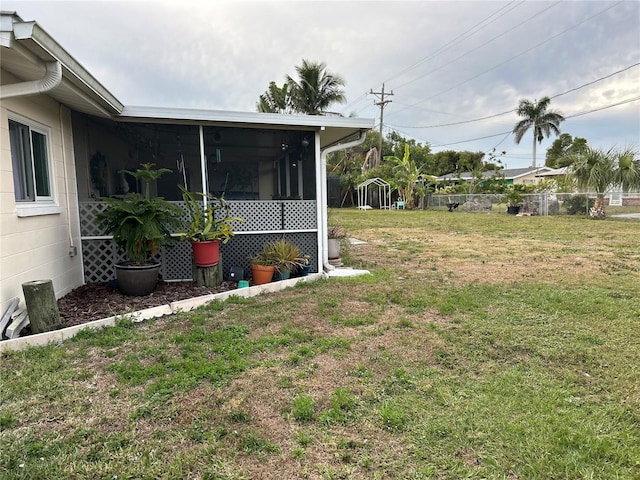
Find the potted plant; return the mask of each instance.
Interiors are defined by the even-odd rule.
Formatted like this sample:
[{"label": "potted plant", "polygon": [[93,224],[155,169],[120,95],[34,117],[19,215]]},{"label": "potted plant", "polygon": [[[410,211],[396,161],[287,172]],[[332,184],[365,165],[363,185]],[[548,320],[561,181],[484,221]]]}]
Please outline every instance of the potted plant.
[{"label": "potted plant", "polygon": [[[220,243],[226,244],[234,235],[232,227],[232,222],[243,220],[237,217],[231,217],[229,204],[224,199],[200,192],[191,192],[179,185],[189,217],[189,221],[185,223],[182,230],[178,232],[182,238],[191,242],[195,264],[200,267],[210,267],[219,263]],[[201,206],[197,198],[207,199],[206,206]]]},{"label": "potted plant", "polygon": [[285,239],[281,239],[266,243],[263,250],[268,258],[272,259],[275,268],[274,277],[275,281],[290,279],[291,271],[298,269],[302,264],[303,260],[301,252],[298,246]]},{"label": "potted plant", "polygon": [[300,263],[298,267],[297,267],[295,271],[295,275],[299,277],[308,276],[311,267],[310,260],[310,256],[305,254],[300,257]]},{"label": "potted plant", "polygon": [[523,200],[523,196],[521,188],[517,185],[509,185],[505,190],[503,196],[507,203],[507,213],[513,215],[517,215],[521,207]]},{"label": "potted plant", "polygon": [[265,243],[261,252],[254,256],[251,260],[253,283],[257,285],[275,280],[278,281],[290,278],[291,271],[296,269],[302,266],[303,260],[299,247],[285,239],[281,239]]},{"label": "potted plant", "polygon": [[263,250],[251,258],[252,280],[254,285],[259,285],[268,283],[272,281],[275,271],[275,267],[273,259],[268,257],[264,247]]},{"label": "potted plant", "polygon": [[341,243],[347,236],[346,232],[341,225],[335,224],[337,225],[329,225],[327,230],[328,234],[328,259],[339,259],[340,257]]},{"label": "potted plant", "polygon": [[185,213],[181,208],[159,197],[150,198],[149,185],[171,169],[154,169],[154,163],[142,164],[135,172],[125,170],[121,171],[131,175],[138,181],[142,181],[143,193],[130,193],[121,198],[104,198],[103,200],[107,205],[106,209],[97,215],[98,224],[113,236],[115,242],[124,252],[127,261],[115,265],[119,290],[126,295],[141,296],[151,293],[156,288],[160,264],[153,259],[163,245],[170,241],[173,228],[179,227],[180,217]]}]

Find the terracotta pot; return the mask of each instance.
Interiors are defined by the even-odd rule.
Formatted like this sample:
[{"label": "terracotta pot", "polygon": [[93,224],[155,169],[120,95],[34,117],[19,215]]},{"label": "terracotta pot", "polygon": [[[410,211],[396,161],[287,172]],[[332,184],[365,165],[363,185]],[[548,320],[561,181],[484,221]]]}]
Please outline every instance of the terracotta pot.
[{"label": "terracotta pot", "polygon": [[252,264],[252,279],[254,285],[259,285],[269,283],[272,281],[274,275],[275,267],[273,266],[267,266]]},{"label": "terracotta pot", "polygon": [[219,263],[220,249],[220,242],[216,239],[211,241],[191,242],[193,252],[194,260],[197,266],[202,267],[208,267],[216,265]]}]

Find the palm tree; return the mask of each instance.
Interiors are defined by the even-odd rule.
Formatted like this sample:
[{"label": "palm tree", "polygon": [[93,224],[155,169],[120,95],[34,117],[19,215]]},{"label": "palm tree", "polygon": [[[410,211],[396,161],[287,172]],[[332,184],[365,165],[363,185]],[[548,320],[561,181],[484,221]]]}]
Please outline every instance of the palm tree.
[{"label": "palm tree", "polygon": [[394,166],[395,178],[390,180],[398,190],[400,200],[405,202],[405,205],[409,208],[415,207],[415,199],[416,189],[418,194],[423,194],[420,181],[423,177],[420,166],[417,165],[415,161],[410,160],[410,148],[407,142],[404,147],[404,153],[403,158],[392,156],[385,157],[385,160],[393,162]]},{"label": "palm tree", "polygon": [[536,141],[540,144],[545,137],[549,137],[552,132],[556,135],[560,134],[559,124],[565,120],[564,116],[558,112],[547,110],[550,103],[550,98],[545,96],[538,102],[532,102],[526,99],[521,100],[516,111],[518,115],[524,118],[517,123],[513,130],[516,142],[518,145],[529,129],[533,128],[533,160],[532,167],[536,169]]},{"label": "palm tree", "polygon": [[293,110],[302,113],[313,115],[319,115],[326,111],[329,106],[335,102],[342,103],[346,102],[346,98],[344,92],[341,88],[346,84],[341,76],[333,74],[326,69],[326,64],[322,62],[314,63],[303,59],[301,66],[297,66],[296,70],[298,74],[298,82],[288,75],[287,79]]},{"label": "palm tree", "polygon": [[288,85],[285,83],[282,87],[278,87],[274,81],[271,81],[268,88],[265,93],[259,96],[259,100],[256,105],[257,111],[265,113],[291,113],[291,101],[288,89]]},{"label": "palm tree", "polygon": [[620,188],[624,191],[640,188],[640,160],[635,160],[636,152],[630,149],[619,151],[612,149],[605,152],[599,149],[587,147],[584,152],[573,156],[571,170],[579,189],[587,191],[596,191],[596,201],[590,211],[591,218],[598,219],[605,219],[605,207],[604,196],[611,188]]}]

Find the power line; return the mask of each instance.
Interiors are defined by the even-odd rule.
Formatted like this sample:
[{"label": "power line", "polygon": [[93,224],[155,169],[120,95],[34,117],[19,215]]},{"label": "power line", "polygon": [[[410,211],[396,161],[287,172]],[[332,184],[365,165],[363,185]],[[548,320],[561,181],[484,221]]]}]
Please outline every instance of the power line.
[{"label": "power line", "polygon": [[494,37],[486,42],[470,50],[450,61],[433,70],[430,71],[405,83],[395,87],[397,90],[418,80],[434,73],[448,66],[466,56],[482,48],[490,43],[520,27],[552,8],[553,8],[561,3],[561,0],[540,11],[522,22]]},{"label": "power line", "polygon": [[509,131],[507,132],[503,132],[499,133],[471,139],[454,142],[451,142],[443,144],[436,145],[432,145],[432,147],[439,147],[459,144],[462,143],[467,143],[473,141],[481,140],[498,136],[507,134],[508,135],[512,133],[513,132]]},{"label": "power line", "polygon": [[565,117],[565,119],[574,118],[588,114],[608,109],[617,106],[629,103],[640,100],[640,96],[630,98],[617,103],[613,104],[603,107],[575,114]]},{"label": "power line", "polygon": [[[515,1],[515,0],[502,7],[466,31],[451,40],[431,54],[414,63],[414,64],[402,70],[385,81],[385,83],[390,81],[426,62],[436,57],[462,41],[474,35],[512,10],[518,7],[524,3],[524,1],[512,7],[511,6]],[[510,9],[481,27],[481,25],[493,17],[506,8]]]},{"label": "power line", "polygon": [[[499,9],[495,12],[476,24],[472,27],[459,35],[429,55],[402,70],[383,82],[383,84],[415,68],[421,64],[439,55],[461,41],[475,34],[506,14],[524,3],[524,0],[517,5],[510,7],[515,1],[515,0]],[[343,109],[343,114],[350,106],[359,102],[361,98],[366,97],[367,93],[363,93],[353,101],[348,103]],[[509,7],[509,10],[481,27],[480,26],[492,17],[496,15]],[[478,29],[476,31],[470,34],[474,29]]]},{"label": "power line", "polygon": [[604,77],[600,77],[600,78],[593,81],[559,94],[553,95],[550,99],[556,98],[567,94],[598,82],[628,70],[639,65],[640,65],[640,61],[623,69],[612,73]]},{"label": "power line", "polygon": [[480,117],[480,118],[463,121],[444,124],[440,124],[423,126],[417,126],[395,125],[390,124],[388,125],[396,126],[400,128],[413,128],[420,129],[433,128],[453,126],[471,123],[484,120],[493,118],[514,112],[517,110],[513,109],[508,111],[484,117]]},{"label": "power line", "polygon": [[[444,124],[438,124],[422,126],[412,126],[392,125],[401,128],[412,128],[421,129],[445,127],[471,123],[493,118],[515,112],[518,109],[511,109],[511,110],[483,117],[463,121]],[[592,85],[609,78],[624,72],[632,68],[639,66],[640,62],[638,62],[622,69],[592,81],[558,94],[548,97],[551,99],[556,98]]]},{"label": "power line", "polygon": [[[467,83],[508,63],[517,58],[522,56],[559,37],[596,17],[624,2],[620,1],[608,7],[597,13],[588,17],[568,28],[523,51],[496,65],[470,78],[447,89],[413,104],[408,107],[407,108],[411,108],[457,88]],[[406,108],[391,114],[397,114],[405,110]]]},{"label": "power line", "polygon": [[[636,101],[640,100],[640,96],[636,96],[619,102],[602,107],[570,115],[565,117],[565,119],[575,118],[581,116],[615,107]],[[437,145],[433,145],[433,147],[438,147],[452,145],[474,141],[512,133],[512,131],[507,132],[503,132],[482,137],[465,140],[443,144]],[[501,141],[496,147],[502,143]]]}]

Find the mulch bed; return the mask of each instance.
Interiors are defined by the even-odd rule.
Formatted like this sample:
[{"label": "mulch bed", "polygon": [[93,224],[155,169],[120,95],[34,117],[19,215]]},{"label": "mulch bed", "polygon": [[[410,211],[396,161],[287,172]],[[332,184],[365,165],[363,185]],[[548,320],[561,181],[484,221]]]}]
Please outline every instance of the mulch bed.
[{"label": "mulch bed", "polygon": [[224,282],[216,288],[198,286],[193,282],[164,282],[160,281],[154,292],[146,296],[132,297],[124,295],[116,288],[107,283],[97,283],[84,285],[74,290],[58,300],[58,306],[63,325],[65,327],[73,326],[116,315],[167,304],[176,301],[215,293],[219,293],[237,288],[237,282]]}]

